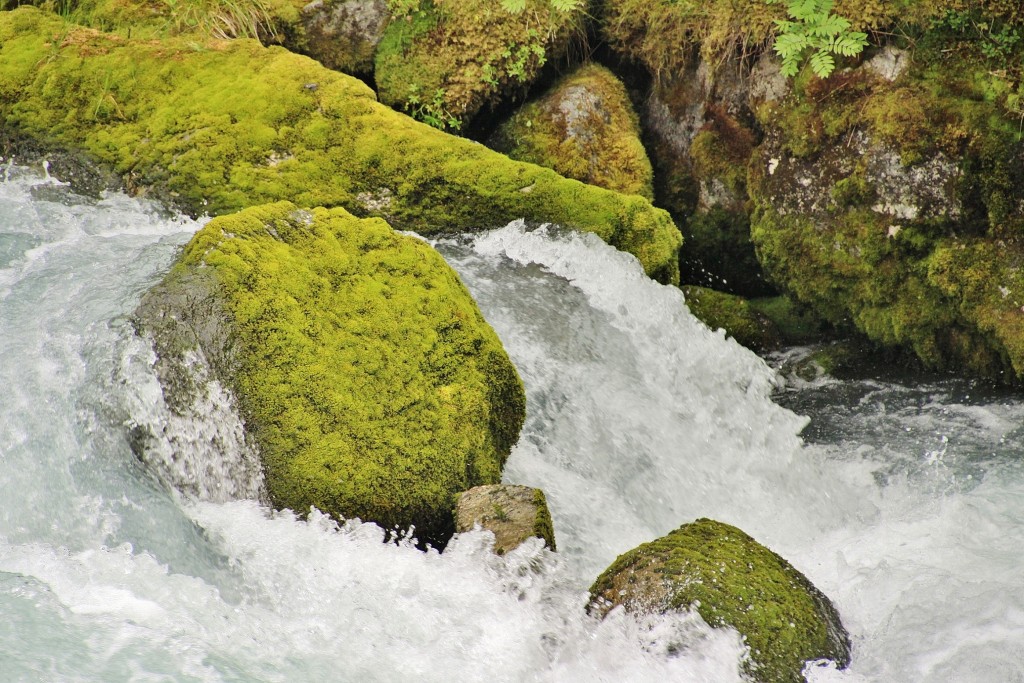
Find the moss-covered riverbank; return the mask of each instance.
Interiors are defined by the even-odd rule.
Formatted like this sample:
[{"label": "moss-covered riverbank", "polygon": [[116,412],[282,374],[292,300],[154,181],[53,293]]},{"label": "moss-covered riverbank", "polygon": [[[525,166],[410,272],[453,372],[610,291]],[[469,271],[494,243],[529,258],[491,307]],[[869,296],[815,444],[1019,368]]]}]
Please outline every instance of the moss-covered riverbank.
[{"label": "moss-covered riverbank", "polygon": [[129,189],[145,190],[193,213],[220,214],[283,198],[302,206],[342,206],[358,215],[383,216],[395,227],[427,233],[472,231],[504,224],[515,218],[556,223],[595,233],[613,245],[637,255],[650,275],[669,282],[677,278],[676,256],[682,239],[668,215],[640,197],[625,196],[562,178],[551,170],[513,161],[478,144],[449,136],[380,105],[365,84],[280,48],[266,48],[251,40],[196,42],[195,37],[138,42],[68,24],[60,18],[28,7],[0,14],[0,122],[7,133],[81,153],[115,170]]}]

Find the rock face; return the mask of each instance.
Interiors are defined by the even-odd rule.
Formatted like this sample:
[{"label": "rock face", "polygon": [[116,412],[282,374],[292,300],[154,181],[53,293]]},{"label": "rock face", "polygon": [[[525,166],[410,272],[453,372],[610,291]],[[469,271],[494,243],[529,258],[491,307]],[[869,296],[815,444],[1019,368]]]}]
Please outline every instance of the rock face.
[{"label": "rock face", "polygon": [[458,495],[455,510],[456,533],[470,531],[477,525],[492,532],[495,537],[494,551],[501,555],[513,549],[529,538],[536,537],[543,539],[548,549],[556,550],[553,525],[544,494],[540,489],[516,485],[486,485],[475,487]]},{"label": "rock face", "polygon": [[749,297],[770,295],[776,292],[764,276],[749,237],[749,210],[746,184],[747,166],[759,136],[752,113],[758,102],[777,97],[789,87],[772,57],[765,55],[752,66],[734,56],[732,41],[760,43],[769,36],[780,7],[758,2],[710,2],[706,8],[664,0],[652,2],[616,0],[606,3],[602,34],[623,58],[646,67],[653,78],[641,114],[647,147],[654,167],[656,203],[668,209],[681,227],[687,245],[681,256],[681,281]]},{"label": "rock face", "polygon": [[525,416],[525,394],[514,367],[455,273],[432,248],[420,240],[394,232],[382,219],[357,219],[341,208],[305,210],[283,201],[215,219],[197,233],[165,280],[145,295],[136,315],[141,333],[152,336],[160,360],[157,368],[170,408],[185,411],[198,390],[193,363],[206,363],[208,374],[230,389],[237,399],[247,434],[260,452],[271,503],[303,514],[313,506],[338,518],[362,518],[388,529],[414,527],[421,542],[444,543],[453,531],[452,510],[455,494],[477,484],[496,483]]},{"label": "rock face", "polygon": [[1017,124],[1000,114],[997,104],[986,100],[984,89],[998,87],[993,74],[977,72],[965,63],[951,69],[941,47],[923,40],[910,67],[891,49],[827,80],[797,78],[791,95],[758,110],[766,135],[750,166],[749,187],[754,206],[751,233],[763,265],[774,280],[833,323],[851,325],[879,345],[908,348],[929,368],[958,369],[1014,381],[1024,376],[1024,347],[1019,336],[1024,329],[1024,280],[1017,274],[1024,257],[1020,236],[1024,218],[1024,150]]},{"label": "rock face", "polygon": [[516,93],[525,92],[545,64],[563,58],[573,36],[582,32],[586,3],[580,2],[570,9],[559,9],[550,0],[525,0],[523,10],[511,12],[491,0],[423,0],[404,17],[397,17],[388,28],[378,50],[376,61],[376,78],[381,101],[440,127],[456,129],[468,124],[477,113]]},{"label": "rock face", "polygon": [[564,78],[538,100],[524,106],[499,128],[489,145],[513,158],[549,167],[567,177],[627,194],[637,194],[653,200],[652,168],[640,138],[639,123],[624,86],[607,68],[590,63]]},{"label": "rock face", "polygon": [[[67,25],[61,18],[26,7],[0,15],[0,129],[57,149],[71,149],[117,172],[129,190],[144,191],[192,213],[217,215],[284,198],[303,206],[342,206],[358,216],[381,215],[395,227],[425,234],[479,230],[522,218],[594,232],[617,247],[635,254],[651,275],[665,282],[677,279],[680,236],[669,216],[640,197],[626,196],[563,178],[553,171],[511,160],[471,141],[449,136],[376,103],[373,92],[357,79],[327,69],[308,58],[246,40],[214,41],[197,51],[195,36],[150,43]],[[57,33],[66,36],[59,44],[49,42]]]},{"label": "rock face", "polygon": [[657,540],[640,546],[618,558],[591,586],[590,611],[603,615],[619,604],[631,612],[646,613],[693,609],[712,627],[735,627],[750,648],[750,663],[746,672],[755,680],[770,683],[803,681],[802,670],[806,662],[829,658],[844,668],[850,661],[850,640],[832,603],[789,563],[735,527],[708,519],[698,519]]}]

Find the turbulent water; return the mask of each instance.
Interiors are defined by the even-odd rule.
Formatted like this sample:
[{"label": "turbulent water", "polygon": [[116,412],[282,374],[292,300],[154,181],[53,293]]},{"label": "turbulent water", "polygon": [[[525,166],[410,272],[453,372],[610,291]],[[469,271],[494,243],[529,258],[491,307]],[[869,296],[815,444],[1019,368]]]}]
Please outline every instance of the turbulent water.
[{"label": "turbulent water", "polygon": [[[950,380],[913,385],[890,380],[800,382],[781,378],[762,361],[691,318],[678,291],[647,281],[634,260],[590,238],[510,226],[481,236],[436,245],[466,281],[518,367],[528,390],[528,423],[506,469],[507,481],[544,487],[554,516],[559,554],[531,543],[500,559],[488,552],[488,533],[462,534],[441,554],[383,542],[375,525],[273,513],[258,503],[261,485],[224,390],[213,387],[203,424],[176,421],[162,404],[149,348],[134,337],[127,315],[198,226],[123,197],[86,200],[40,174],[12,167],[0,185],[0,639],[0,681],[737,681],[744,652],[739,636],[688,615],[638,621],[619,613],[597,623],[583,610],[590,581],[619,553],[703,515],[735,524],[787,558],[837,603],[854,643],[851,669],[809,668],[811,681],[1024,681],[1024,459],[1024,401]],[[132,453],[141,434],[157,443],[158,465],[143,466]]]}]

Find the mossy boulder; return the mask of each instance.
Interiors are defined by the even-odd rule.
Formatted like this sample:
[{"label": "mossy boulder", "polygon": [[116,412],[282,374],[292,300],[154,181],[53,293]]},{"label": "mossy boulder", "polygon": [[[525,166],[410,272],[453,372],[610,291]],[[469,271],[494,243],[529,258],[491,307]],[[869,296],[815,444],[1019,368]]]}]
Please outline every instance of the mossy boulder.
[{"label": "mossy boulder", "polygon": [[362,517],[387,529],[415,527],[420,541],[442,544],[453,531],[452,510],[456,493],[476,485],[500,481],[502,467],[524,421],[525,395],[516,370],[460,280],[439,255],[423,241],[396,232],[380,219],[357,219],[342,208],[305,210],[283,201],[212,220],[194,236],[165,280],[145,295],[136,314],[140,331],[153,337],[160,361],[158,368],[171,409],[185,410],[197,390],[189,365],[199,359],[208,364],[213,376],[235,393],[246,428],[261,455],[271,503],[303,513],[313,506],[338,518]]},{"label": "mossy boulder", "polygon": [[739,343],[755,351],[768,351],[779,347],[781,343],[780,333],[771,319],[753,307],[747,300],[742,297],[695,286],[685,286],[683,289],[687,305],[692,314],[713,330],[722,329]]},{"label": "mossy boulder", "polygon": [[620,556],[591,586],[590,611],[603,615],[618,605],[637,613],[661,613],[674,610],[696,610],[711,627],[735,627],[750,648],[747,672],[754,680],[766,683],[802,682],[805,663],[826,658],[845,668],[850,659],[850,641],[834,606],[807,578],[778,555],[735,527],[708,519],[700,519]]},{"label": "mossy boulder", "polygon": [[552,168],[564,176],[627,194],[637,194],[653,200],[652,167],[640,138],[639,122],[624,85],[610,70],[597,64],[588,64],[562,79],[540,98],[525,105],[500,126],[488,145],[516,159]]},{"label": "mossy boulder", "polygon": [[843,71],[823,81],[803,71],[788,98],[764,105],[757,112],[766,133],[748,177],[753,204],[752,236],[763,264],[775,282],[834,324],[853,326],[877,345],[910,349],[928,368],[961,370],[1011,381],[1024,378],[1024,348],[1021,344],[1024,283],[1017,274],[1024,258],[1024,143],[1015,113],[1013,75],[993,68],[992,58],[975,41],[944,24],[935,24],[919,38],[906,67],[882,69],[875,60],[893,61],[891,50],[869,55],[863,67]]},{"label": "mossy boulder", "polygon": [[553,522],[542,490],[520,485],[494,484],[475,487],[458,495],[454,511],[456,532],[467,532],[478,526],[492,532],[495,538],[494,552],[501,555],[517,547],[530,538],[540,538],[549,549],[556,550]]},{"label": "mossy boulder", "polygon": [[364,83],[277,47],[266,48],[252,40],[198,42],[194,37],[151,42],[133,40],[71,25],[60,18],[28,7],[0,14],[0,129],[10,150],[26,139],[53,149],[73,150],[115,172],[129,190],[144,191],[190,212],[217,215],[258,204],[287,199],[303,206],[342,206],[358,216],[384,216],[394,227],[429,234],[470,231],[502,225],[516,218],[558,224],[595,233],[613,245],[637,256],[649,274],[663,281],[676,281],[681,237],[669,216],[639,196],[627,196],[561,177],[552,170],[511,160],[476,143],[444,134],[381,105]]},{"label": "mossy boulder", "polygon": [[364,78],[369,78],[373,75],[376,50],[392,17],[387,0],[313,0],[302,5],[297,18],[290,21],[280,21],[284,45],[289,49],[312,57],[327,67]]},{"label": "mossy boulder", "polygon": [[406,16],[397,16],[388,28],[379,46],[376,59],[376,80],[381,101],[440,127],[457,130],[470,122],[477,113],[527,89],[537,78],[545,64],[563,58],[573,37],[581,34],[585,15],[585,2],[575,3],[575,7],[560,10],[551,0],[525,0],[521,11],[510,11],[494,0],[422,0],[412,3]]}]

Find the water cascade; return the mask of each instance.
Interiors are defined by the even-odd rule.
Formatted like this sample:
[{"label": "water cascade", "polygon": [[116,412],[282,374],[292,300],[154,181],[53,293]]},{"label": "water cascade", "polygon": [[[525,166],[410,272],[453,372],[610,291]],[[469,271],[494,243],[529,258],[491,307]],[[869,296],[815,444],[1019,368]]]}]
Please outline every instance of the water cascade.
[{"label": "water cascade", "polygon": [[[952,380],[913,384],[879,380],[802,382],[782,378],[763,361],[691,317],[678,290],[651,283],[633,260],[593,238],[514,224],[479,236],[436,243],[473,292],[521,372],[528,391],[528,421],[506,470],[506,481],[543,487],[554,515],[559,554],[530,543],[501,558],[491,555],[483,531],[461,535],[442,553],[417,551],[410,541],[386,545],[376,525],[272,512],[260,503],[260,482],[226,392],[214,386],[203,423],[177,422],[162,405],[149,347],[135,337],[128,315],[199,225],[119,195],[90,200],[37,173],[9,166],[0,191],[0,601],[0,681],[738,681],[743,646],[735,632],[711,629],[695,615],[637,621],[619,612],[599,623],[584,614],[587,586],[616,555],[702,515],[737,525],[791,561],[837,604],[854,641],[851,669],[810,668],[812,681],[1009,681],[1024,669],[1019,643],[1024,636],[1024,511],[1018,503],[1024,484],[1024,401]],[[143,466],[135,455],[141,438],[162,455],[158,466]]]}]

